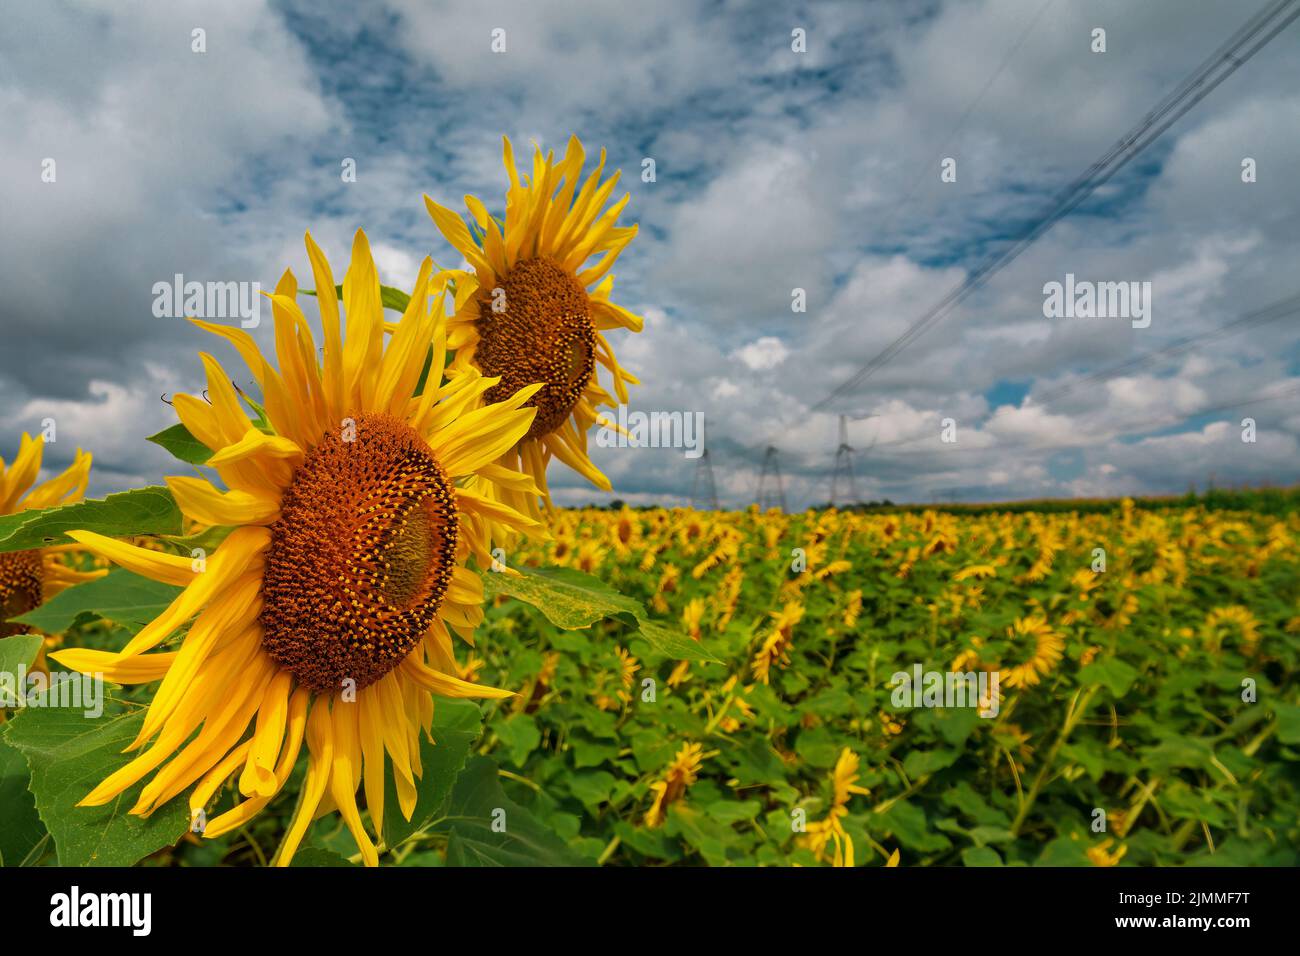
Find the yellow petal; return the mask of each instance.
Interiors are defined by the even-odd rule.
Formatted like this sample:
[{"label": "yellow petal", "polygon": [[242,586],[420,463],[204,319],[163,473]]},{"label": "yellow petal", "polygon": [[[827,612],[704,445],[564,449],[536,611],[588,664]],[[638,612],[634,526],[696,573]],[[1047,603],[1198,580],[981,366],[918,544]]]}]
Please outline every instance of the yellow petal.
[{"label": "yellow petal", "polygon": [[315,814],[330,781],[333,763],[333,733],[328,699],[318,697],[311,706],[306,733],[310,757],[299,803],[273,862],[276,867],[288,867]]},{"label": "yellow petal", "polygon": [[280,515],[279,507],[273,502],[247,492],[232,490],[223,493],[205,479],[188,477],[166,477],[166,482],[183,513],[199,523],[209,526],[260,525],[273,523]]},{"label": "yellow petal", "polygon": [[93,552],[132,572],[160,582],[180,586],[188,586],[196,577],[195,562],[189,557],[164,553],[139,547],[90,531],[68,531],[67,535]]},{"label": "yellow petal", "polygon": [[207,561],[206,570],[196,576],[186,588],[163,613],[134,636],[121,653],[126,656],[138,654],[153,647],[196,614],[210,599],[245,570],[270,544],[270,531],[261,527],[238,528],[228,536],[211,559]]},{"label": "yellow petal", "polygon": [[255,428],[250,427],[240,439],[214,454],[207,464],[214,466],[239,463],[255,458],[276,459],[288,462],[293,467],[300,465],[304,458],[303,450],[298,444],[287,438],[276,435],[270,435]]},{"label": "yellow petal", "polygon": [[68,648],[50,653],[51,657],[66,668],[84,674],[102,674],[105,680],[119,684],[136,684],[147,683],[164,678],[177,657],[175,652],[149,654],[125,658],[114,652],[82,648]]}]

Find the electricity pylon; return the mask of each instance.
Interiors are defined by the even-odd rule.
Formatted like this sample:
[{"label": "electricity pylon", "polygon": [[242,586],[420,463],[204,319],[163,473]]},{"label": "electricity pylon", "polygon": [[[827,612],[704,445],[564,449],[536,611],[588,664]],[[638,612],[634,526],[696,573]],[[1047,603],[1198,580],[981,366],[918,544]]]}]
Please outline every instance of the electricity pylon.
[{"label": "electricity pylon", "polygon": [[836,451],[835,463],[831,481],[830,503],[833,508],[840,504],[839,491],[842,480],[847,492],[847,498],[844,503],[851,504],[858,502],[858,498],[853,467],[853,448],[848,444],[847,423],[847,416],[839,415],[839,444]]},{"label": "electricity pylon", "polygon": [[698,459],[693,480],[691,494],[691,507],[696,510],[710,510],[715,511],[719,508],[714,479],[708,452],[706,448]]},{"label": "electricity pylon", "polygon": [[775,506],[785,513],[786,504],[781,475],[777,458],[777,449],[769,445],[766,450],[760,474],[757,496],[757,503],[760,510],[765,511]]}]

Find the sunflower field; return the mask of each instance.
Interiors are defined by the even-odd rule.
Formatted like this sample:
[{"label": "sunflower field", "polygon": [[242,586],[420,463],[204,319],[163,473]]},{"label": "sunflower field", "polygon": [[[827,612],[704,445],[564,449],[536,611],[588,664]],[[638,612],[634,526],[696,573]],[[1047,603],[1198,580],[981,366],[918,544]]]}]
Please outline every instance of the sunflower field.
[{"label": "sunflower field", "polygon": [[[411,819],[388,810],[378,828],[383,865],[1294,865],[1300,857],[1300,685],[1300,581],[1294,552],[1300,517],[1195,507],[1148,510],[1127,501],[1107,512],[956,515],[938,511],[777,513],[591,509],[557,511],[552,539],[499,558],[483,575],[489,609],[459,675],[515,694],[486,702],[438,700]],[[75,805],[86,785],[121,763],[149,693],[109,693],[113,721],[88,733],[77,715],[33,709],[11,721],[2,737],[5,862],[264,865],[291,822],[293,799],[280,799],[244,825],[214,839],[199,839],[177,801],[142,819],[105,807],[92,813]],[[66,643],[117,647],[172,596],[165,587],[120,569],[52,600],[27,619],[65,637],[11,637],[0,643],[8,659]],[[918,664],[928,670],[999,670],[1001,703],[992,719],[969,708],[896,706],[891,680]],[[326,815],[307,832],[294,865],[350,865],[362,859],[348,826]],[[239,801],[232,785],[210,802],[214,815]],[[136,523],[151,512],[133,492]]]}]

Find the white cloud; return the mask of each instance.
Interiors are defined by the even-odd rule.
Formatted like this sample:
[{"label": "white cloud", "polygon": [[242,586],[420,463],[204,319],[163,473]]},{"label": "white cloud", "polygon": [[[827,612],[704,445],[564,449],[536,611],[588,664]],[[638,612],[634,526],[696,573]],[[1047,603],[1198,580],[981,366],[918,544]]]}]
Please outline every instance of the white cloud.
[{"label": "white cloud", "polygon": [[781,364],[790,354],[789,350],[779,338],[771,336],[764,336],[738,349],[733,355],[752,370],[759,371],[770,370]]}]

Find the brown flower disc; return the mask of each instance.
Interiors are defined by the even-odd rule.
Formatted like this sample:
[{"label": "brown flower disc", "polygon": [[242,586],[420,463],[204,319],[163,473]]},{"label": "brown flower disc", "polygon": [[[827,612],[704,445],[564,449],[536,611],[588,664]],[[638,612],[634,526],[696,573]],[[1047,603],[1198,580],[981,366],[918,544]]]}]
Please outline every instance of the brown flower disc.
[{"label": "brown flower disc", "polygon": [[550,259],[542,257],[517,262],[501,284],[502,296],[484,288],[478,294],[479,319],[476,325],[480,340],[475,350],[475,360],[483,374],[502,377],[500,383],[485,393],[486,402],[502,402],[527,385],[543,382],[543,387],[527,404],[538,410],[526,437],[535,438],[549,433],[564,423],[594,374],[595,331],[590,318],[590,304],[586,291],[576,278]]},{"label": "brown flower disc", "polygon": [[350,679],[358,690],[378,680],[399,664],[432,626],[453,574],[458,532],[454,486],[419,435],[406,424],[382,414],[364,414],[355,418],[355,435],[328,434],[297,470],[283,498],[280,517],[272,526],[263,579],[262,644],[273,659],[311,690],[322,693],[339,692]]},{"label": "brown flower disc", "polygon": [[43,574],[41,553],[37,550],[0,553],[0,638],[26,633],[30,629],[25,625],[7,622],[8,618],[19,616],[39,607],[43,599]]}]

